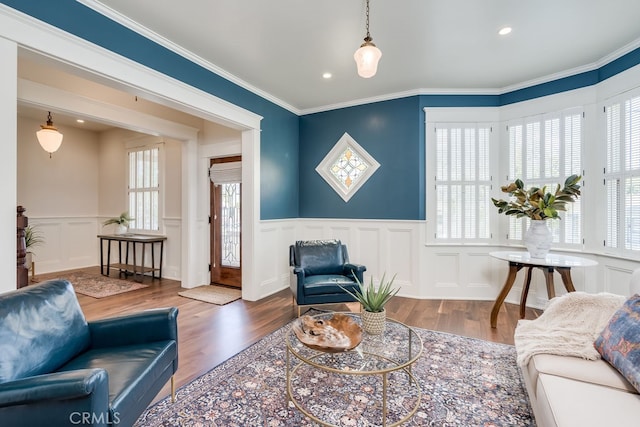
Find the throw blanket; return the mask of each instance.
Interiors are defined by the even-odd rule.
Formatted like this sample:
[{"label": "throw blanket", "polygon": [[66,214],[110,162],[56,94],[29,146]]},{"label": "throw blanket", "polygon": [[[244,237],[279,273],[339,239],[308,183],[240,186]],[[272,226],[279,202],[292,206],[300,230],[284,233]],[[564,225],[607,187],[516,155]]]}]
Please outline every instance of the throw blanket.
[{"label": "throw blanket", "polygon": [[611,317],[624,303],[626,297],[608,293],[590,294],[582,292],[572,292],[562,296],[551,299],[542,315],[534,320],[519,320],[515,333],[514,339],[517,352],[517,363],[521,366],[525,366],[533,355],[543,353],[578,357],[589,360],[595,360],[601,357],[592,344],[608,323]]}]

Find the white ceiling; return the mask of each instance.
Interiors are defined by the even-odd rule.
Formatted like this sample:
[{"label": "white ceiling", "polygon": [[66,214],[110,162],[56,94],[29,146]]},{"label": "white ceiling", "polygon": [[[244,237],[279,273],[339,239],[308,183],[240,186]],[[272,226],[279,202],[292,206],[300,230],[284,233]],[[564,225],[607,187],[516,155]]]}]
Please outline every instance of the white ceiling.
[{"label": "white ceiling", "polygon": [[[54,106],[52,109],[52,120],[54,125],[61,131],[66,127],[72,127],[97,132],[102,132],[113,128],[113,126],[108,124],[98,122],[94,120],[84,118],[82,115],[72,115],[65,113],[57,112]],[[17,116],[37,120],[43,125],[47,123],[47,112],[41,107],[39,107],[18,103],[17,108]],[[77,122],[80,120],[85,120],[81,123]],[[38,127],[34,132],[39,129]]]},{"label": "white ceiling", "polygon": [[[370,31],[374,41],[383,53],[377,75],[369,80],[357,76],[353,55],[365,36],[365,0],[101,0],[79,0],[85,4],[149,36],[163,38],[166,45],[218,71],[223,75],[298,112],[309,112],[404,94],[427,93],[496,93],[594,68],[640,45],[640,0],[371,0]],[[498,30],[505,25],[513,27],[513,33],[499,37]],[[325,71],[334,76],[327,81],[321,77]]]}]

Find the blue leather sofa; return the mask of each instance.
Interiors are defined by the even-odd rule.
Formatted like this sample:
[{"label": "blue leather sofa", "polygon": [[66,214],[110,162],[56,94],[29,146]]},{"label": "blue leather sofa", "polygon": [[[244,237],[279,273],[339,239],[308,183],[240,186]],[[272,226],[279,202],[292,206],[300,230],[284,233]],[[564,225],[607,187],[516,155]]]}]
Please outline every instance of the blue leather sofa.
[{"label": "blue leather sofa", "polygon": [[177,308],[156,309],[125,316],[90,322],[86,321],[71,284],[65,280],[52,280],[0,295],[0,425],[4,427],[13,426],[131,426],[167,382],[171,379],[173,396],[173,377],[178,365],[177,330]]},{"label": "blue leather sofa", "polygon": [[290,265],[293,273],[290,285],[293,295],[294,301],[298,306],[298,315],[299,317],[301,306],[334,303],[351,302],[357,301],[340,287],[341,286],[354,292],[358,287],[355,277],[363,284],[363,273],[367,268],[363,265],[350,263],[347,248],[340,240],[312,240],[308,241],[298,241],[290,247]]}]

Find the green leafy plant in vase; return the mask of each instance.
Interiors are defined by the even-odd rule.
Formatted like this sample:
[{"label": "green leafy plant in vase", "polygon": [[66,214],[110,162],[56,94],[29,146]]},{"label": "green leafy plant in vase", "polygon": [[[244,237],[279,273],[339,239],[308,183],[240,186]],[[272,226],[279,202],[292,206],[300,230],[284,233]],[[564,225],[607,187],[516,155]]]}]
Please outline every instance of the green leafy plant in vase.
[{"label": "green leafy plant in vase", "polygon": [[116,225],[115,234],[124,234],[127,232],[129,224],[134,218],[131,217],[128,212],[124,212],[119,215],[121,216],[108,219],[103,222],[103,226],[115,224]]},{"label": "green leafy plant in vase", "polygon": [[565,180],[564,185],[557,184],[554,191],[548,191],[547,186],[539,187],[533,186],[526,190],[522,180],[518,179],[501,188],[502,192],[506,193],[510,196],[509,200],[491,198],[493,204],[498,208],[498,212],[518,218],[527,217],[532,221],[524,237],[524,243],[532,258],[544,258],[550,249],[552,236],[545,221],[551,219],[560,219],[559,212],[566,211],[566,204],[576,202],[581,193],[579,182],[582,176],[572,175]]},{"label": "green leafy plant in vase", "polygon": [[26,257],[25,262],[27,269],[31,270],[33,267],[33,257],[34,253],[33,248],[34,248],[44,243],[45,241],[44,237],[40,229],[37,228],[37,225],[30,225],[25,228],[25,235]]},{"label": "green leafy plant in vase", "polygon": [[359,287],[354,293],[341,286],[342,289],[356,299],[361,305],[363,310],[361,314],[363,328],[366,332],[376,335],[381,334],[384,330],[386,315],[385,305],[398,293],[399,288],[393,288],[393,283],[396,277],[395,273],[390,281],[386,281],[386,274],[384,274],[377,287],[374,282],[372,277],[369,284],[364,286],[354,274],[354,277]]}]

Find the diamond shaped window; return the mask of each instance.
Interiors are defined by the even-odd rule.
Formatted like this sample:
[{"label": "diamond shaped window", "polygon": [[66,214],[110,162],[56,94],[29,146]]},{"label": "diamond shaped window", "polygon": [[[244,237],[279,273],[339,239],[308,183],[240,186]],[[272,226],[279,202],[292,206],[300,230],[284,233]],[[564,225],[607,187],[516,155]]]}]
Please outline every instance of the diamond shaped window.
[{"label": "diamond shaped window", "polygon": [[380,165],[377,161],[358,144],[349,134],[345,132],[332,149],[325,157],[315,169],[335,191],[347,202],[372,175]]}]

